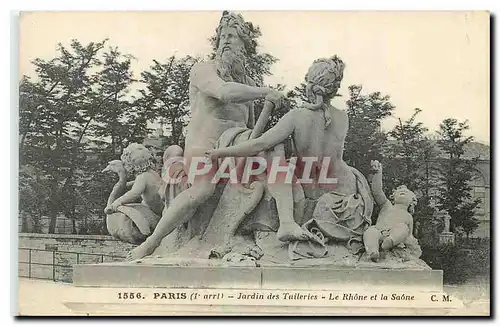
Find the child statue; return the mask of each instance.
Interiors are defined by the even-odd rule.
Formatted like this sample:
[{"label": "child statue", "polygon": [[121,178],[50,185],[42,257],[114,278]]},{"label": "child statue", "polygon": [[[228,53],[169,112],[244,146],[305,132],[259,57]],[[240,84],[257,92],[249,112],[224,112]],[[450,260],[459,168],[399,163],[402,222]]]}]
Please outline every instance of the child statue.
[{"label": "child statue", "polygon": [[142,198],[142,203],[150,208],[149,209],[160,217],[163,209],[163,203],[158,192],[163,184],[163,180],[158,173],[154,171],[154,160],[152,154],[144,145],[133,143],[124,149],[121,159],[127,172],[136,176],[135,180],[131,189],[113,202],[111,205],[111,211],[117,211],[118,207],[126,204],[133,203],[140,197]]},{"label": "child statue", "polygon": [[[160,198],[158,191],[163,182],[159,175],[154,171],[154,160],[152,155],[147,148],[139,144],[130,144],[123,152],[120,160],[112,160],[102,172],[114,172],[118,174],[119,180],[115,185],[108,199],[107,205],[105,209],[106,216],[106,224],[109,234],[116,238],[129,243],[138,244],[142,243],[156,226],[160,218],[163,207],[163,203]],[[136,179],[126,183],[127,175],[134,175]],[[137,203],[138,199],[142,199],[142,203]]]},{"label": "child statue", "polygon": [[386,198],[382,188],[382,166],[380,162],[376,161],[371,161],[371,166],[375,173],[372,180],[372,192],[376,203],[380,208],[380,210],[376,224],[369,227],[363,234],[363,240],[367,255],[372,261],[376,262],[380,259],[379,245],[382,250],[387,250],[404,244],[411,250],[419,247],[417,241],[413,236],[413,219],[412,215],[417,201],[416,195],[405,186],[401,185],[395,189],[392,195],[394,204]]}]

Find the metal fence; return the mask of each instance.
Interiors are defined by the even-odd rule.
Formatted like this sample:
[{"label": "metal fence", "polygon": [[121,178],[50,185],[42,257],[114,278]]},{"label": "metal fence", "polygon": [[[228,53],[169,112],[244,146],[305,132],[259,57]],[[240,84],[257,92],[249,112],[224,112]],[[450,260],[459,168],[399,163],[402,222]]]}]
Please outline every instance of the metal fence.
[{"label": "metal fence", "polygon": [[[30,248],[19,248],[19,276],[35,279],[45,279],[49,280],[71,282],[72,276],[73,265],[83,263],[102,263],[122,260],[126,257],[97,253],[75,252]],[[34,259],[34,255],[38,258],[42,257],[41,262]],[[28,258],[22,261],[21,258]],[[87,257],[93,257],[90,259]]]}]

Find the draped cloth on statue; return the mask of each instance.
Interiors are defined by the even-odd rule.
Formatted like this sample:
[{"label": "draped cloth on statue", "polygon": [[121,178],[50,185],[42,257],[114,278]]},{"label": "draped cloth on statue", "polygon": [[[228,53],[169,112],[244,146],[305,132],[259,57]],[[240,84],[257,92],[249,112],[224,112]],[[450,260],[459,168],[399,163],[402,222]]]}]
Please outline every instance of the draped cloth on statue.
[{"label": "draped cloth on statue", "polygon": [[373,210],[373,201],[368,183],[363,175],[357,170],[351,167],[352,171],[356,178],[357,192],[351,195],[347,195],[336,192],[329,192],[324,194],[318,200],[311,219],[301,226],[317,236],[318,241],[296,241],[289,244],[289,259],[296,260],[308,258],[321,258],[329,256],[329,244],[344,244],[351,254],[357,254],[363,247],[363,233],[371,224],[371,217]]},{"label": "draped cloth on statue", "polygon": [[[258,180],[250,178],[248,184],[244,185],[232,186],[224,195],[229,197],[233,196],[240,197],[244,204],[238,210],[245,209],[247,214],[244,219],[236,221],[239,226],[238,231],[242,233],[250,233],[254,231],[268,231],[277,232],[279,225],[279,220],[275,202],[265,183],[262,179]],[[235,127],[227,130],[220,137],[216,145],[218,149],[240,144],[248,140],[253,130],[251,129]],[[292,187],[293,197],[290,199],[297,203],[305,199],[301,185],[296,185]],[[302,218],[303,212],[293,212],[297,222]],[[237,171],[239,179],[242,176],[244,171]],[[243,163],[240,168],[246,167]],[[251,207],[252,211],[248,211]]]},{"label": "draped cloth on statue", "polygon": [[240,143],[249,139],[252,129],[241,127],[234,127],[229,129],[222,133],[218,140],[216,144],[216,148],[223,148],[235,145]]},{"label": "draped cloth on statue", "polygon": [[[265,192],[263,182],[255,181],[247,185],[235,185],[230,183],[226,184],[223,192],[216,209],[203,236],[204,239],[214,244],[221,245],[225,244],[227,239],[232,237],[244,219],[253,215],[255,208],[260,204]],[[234,127],[227,130],[220,136],[218,141],[215,146],[218,148],[222,148],[234,145],[248,140],[252,130],[247,128]]]},{"label": "draped cloth on statue", "polygon": [[[251,185],[247,189],[238,185],[234,186],[222,181],[217,185],[214,195],[193,212],[193,218],[177,228],[170,234],[163,239],[161,247],[154,254],[159,255],[174,254],[195,254],[203,258],[209,258],[210,250],[217,245],[224,245],[226,241],[238,226],[243,218],[242,214],[251,209],[249,202],[259,203],[263,193],[262,186]],[[180,179],[181,183],[167,182],[160,192],[167,208],[175,202],[175,198],[183,191],[191,186],[188,182],[186,167],[179,161],[172,164],[168,169],[169,177],[163,175],[165,181],[172,179]],[[214,144],[214,148],[227,147],[248,140],[252,130],[245,127],[233,127],[224,131]]]}]

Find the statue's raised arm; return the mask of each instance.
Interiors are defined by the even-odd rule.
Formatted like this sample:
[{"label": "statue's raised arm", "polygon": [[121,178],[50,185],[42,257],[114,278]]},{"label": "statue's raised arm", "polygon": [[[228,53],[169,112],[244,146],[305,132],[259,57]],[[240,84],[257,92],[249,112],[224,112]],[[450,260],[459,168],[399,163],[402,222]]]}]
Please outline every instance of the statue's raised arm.
[{"label": "statue's raised arm", "polygon": [[201,62],[192,67],[190,78],[191,85],[197,88],[197,90],[208,96],[212,97],[226,103],[243,103],[263,98],[276,91],[266,87],[257,87],[234,82],[228,82],[221,79],[217,73],[216,63]]},{"label": "statue's raised arm", "polygon": [[390,203],[383,191],[382,176],[382,166],[380,162],[376,160],[372,160],[371,163],[371,167],[375,172],[372,179],[372,193],[374,197],[376,203],[381,207],[386,204]]}]

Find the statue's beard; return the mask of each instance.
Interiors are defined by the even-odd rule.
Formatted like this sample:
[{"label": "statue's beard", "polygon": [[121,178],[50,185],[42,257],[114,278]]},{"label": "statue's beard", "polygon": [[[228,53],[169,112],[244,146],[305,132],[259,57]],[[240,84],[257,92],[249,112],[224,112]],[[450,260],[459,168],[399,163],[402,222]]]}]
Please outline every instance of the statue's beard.
[{"label": "statue's beard", "polygon": [[236,49],[222,46],[217,52],[216,60],[217,70],[220,78],[227,82],[235,82],[242,83],[246,84],[245,57],[243,53],[240,49]]}]

